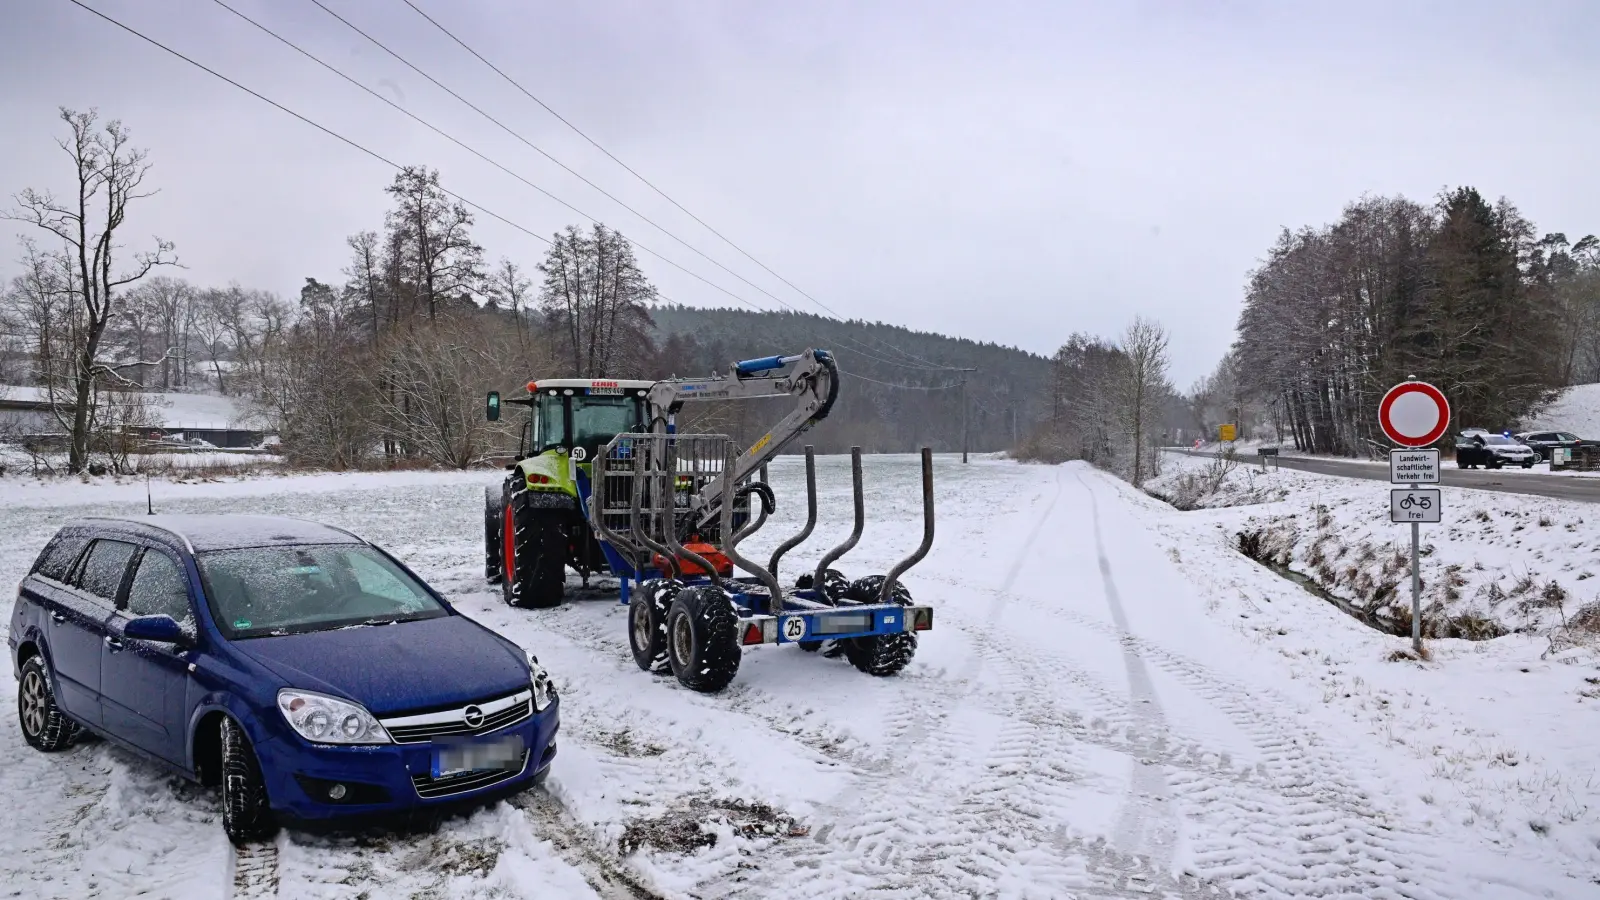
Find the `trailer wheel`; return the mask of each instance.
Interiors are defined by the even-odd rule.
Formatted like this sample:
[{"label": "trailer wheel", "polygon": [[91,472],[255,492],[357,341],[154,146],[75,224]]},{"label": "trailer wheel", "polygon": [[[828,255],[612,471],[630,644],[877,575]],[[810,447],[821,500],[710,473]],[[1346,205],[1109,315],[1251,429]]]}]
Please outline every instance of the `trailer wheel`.
[{"label": "trailer wheel", "polygon": [[[917,648],[917,637],[914,632],[906,631],[843,640],[845,657],[860,671],[879,677],[897,674],[912,660]],[[862,604],[877,603],[885,578],[882,574],[862,577],[851,584],[845,594],[846,598]],[[912,604],[912,596],[902,582],[896,581],[889,601],[904,606]]]},{"label": "trailer wheel", "polygon": [[521,608],[548,608],[558,606],[564,597],[565,565],[569,541],[562,523],[568,511],[558,507],[534,506],[529,492],[522,492],[513,496],[504,509],[503,544],[504,576],[502,580],[503,598],[508,605]]},{"label": "trailer wheel", "polygon": [[655,674],[666,674],[671,669],[668,657],[666,622],[672,601],[684,587],[682,582],[671,579],[651,579],[637,585],[630,600],[629,617],[630,644],[635,661],[640,669]]},{"label": "trailer wheel", "polygon": [[737,615],[733,602],[721,589],[708,585],[687,588],[678,592],[671,603],[667,618],[667,651],[671,670],[683,685],[697,692],[710,693],[722,690],[736,675],[741,659]]},{"label": "trailer wheel", "polygon": [[504,516],[504,489],[500,486],[486,486],[484,523],[485,533],[485,576],[489,584],[499,584],[503,576],[502,559],[502,531]]},{"label": "trailer wheel", "polygon": [[[838,598],[843,596],[851,584],[842,573],[830,567],[824,571],[824,579],[822,587],[818,592],[824,602],[835,605]],[[805,652],[817,652],[832,641],[804,640],[795,643]],[[814,573],[805,573],[797,577],[795,587],[800,590],[811,589],[814,581]],[[830,651],[830,655],[838,655]]]}]

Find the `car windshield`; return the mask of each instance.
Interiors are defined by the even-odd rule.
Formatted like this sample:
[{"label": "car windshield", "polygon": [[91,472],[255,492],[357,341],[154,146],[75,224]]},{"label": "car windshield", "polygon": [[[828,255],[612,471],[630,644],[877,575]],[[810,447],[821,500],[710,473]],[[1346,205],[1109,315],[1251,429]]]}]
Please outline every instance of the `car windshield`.
[{"label": "car windshield", "polygon": [[1517,445],[1518,442],[1502,435],[1486,435],[1482,437],[1487,444],[1500,445]]},{"label": "car windshield", "polygon": [[418,581],[373,548],[357,543],[215,551],[196,555],[214,620],[227,637],[237,639],[327,630],[358,625],[380,625],[449,615],[446,609]]}]

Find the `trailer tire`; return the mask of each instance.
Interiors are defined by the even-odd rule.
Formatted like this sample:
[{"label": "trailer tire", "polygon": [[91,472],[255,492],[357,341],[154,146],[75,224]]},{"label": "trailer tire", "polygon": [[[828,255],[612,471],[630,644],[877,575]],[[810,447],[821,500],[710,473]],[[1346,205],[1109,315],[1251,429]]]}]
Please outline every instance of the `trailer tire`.
[{"label": "trailer tire", "polygon": [[504,518],[504,488],[500,486],[485,486],[485,513],[484,517],[485,537],[485,576],[489,584],[499,584],[503,576],[502,530]]},{"label": "trailer tire", "polygon": [[733,602],[720,588],[707,585],[687,588],[678,592],[671,603],[667,618],[667,651],[671,670],[681,684],[696,692],[711,693],[722,690],[736,675],[741,659],[741,647],[738,641],[738,618]]},{"label": "trailer tire", "polygon": [[[887,634],[842,640],[845,656],[858,670],[874,676],[883,677],[898,674],[913,658],[917,648],[916,632],[904,631]],[[856,602],[865,604],[876,603],[886,576],[873,575],[861,578],[850,584],[845,597]],[[897,581],[890,595],[890,601],[906,607],[914,601],[902,582]]]},{"label": "trailer tire", "polygon": [[520,608],[550,608],[560,605],[564,597],[565,565],[569,541],[563,523],[568,510],[557,507],[535,506],[529,499],[532,495],[525,491],[512,496],[504,511],[503,542],[504,576],[502,580],[502,595],[508,605]]},{"label": "trailer tire", "polygon": [[[836,569],[830,568],[824,571],[823,587],[817,591],[823,602],[836,606],[838,598],[842,597],[851,585],[848,579]],[[817,652],[832,641],[807,640],[796,642],[800,649],[806,652]],[[798,576],[795,585],[797,590],[811,589],[814,581],[814,573],[806,573]]]},{"label": "trailer tire", "polygon": [[651,579],[636,585],[630,600],[629,617],[630,644],[635,662],[641,670],[656,674],[666,674],[672,670],[668,658],[666,620],[673,600],[684,587],[682,582],[672,579]]}]

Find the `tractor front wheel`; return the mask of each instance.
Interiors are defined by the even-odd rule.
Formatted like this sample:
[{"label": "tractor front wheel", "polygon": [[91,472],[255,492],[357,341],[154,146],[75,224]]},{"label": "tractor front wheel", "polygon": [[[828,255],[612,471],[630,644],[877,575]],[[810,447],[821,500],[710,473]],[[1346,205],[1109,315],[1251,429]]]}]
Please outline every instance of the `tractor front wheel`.
[{"label": "tractor front wheel", "polygon": [[503,597],[508,605],[521,608],[551,608],[561,604],[564,594],[566,557],[569,544],[564,524],[568,510],[557,507],[535,506],[528,491],[513,496],[504,509],[502,535],[504,576],[502,580]]},{"label": "tractor front wheel", "polygon": [[[894,675],[901,671],[913,658],[917,648],[917,636],[911,630],[879,635],[846,639],[842,642],[847,659],[860,671],[879,677]],[[876,604],[886,576],[874,575],[864,577],[852,583],[844,596],[861,604]],[[911,595],[902,582],[896,581],[888,601],[905,607],[913,602]]]},{"label": "tractor front wheel", "polygon": [[670,669],[684,686],[698,692],[713,693],[721,690],[735,677],[741,660],[742,651],[738,639],[738,619],[732,600],[718,587],[708,585],[687,588],[677,593],[670,606],[667,618],[667,647]]}]

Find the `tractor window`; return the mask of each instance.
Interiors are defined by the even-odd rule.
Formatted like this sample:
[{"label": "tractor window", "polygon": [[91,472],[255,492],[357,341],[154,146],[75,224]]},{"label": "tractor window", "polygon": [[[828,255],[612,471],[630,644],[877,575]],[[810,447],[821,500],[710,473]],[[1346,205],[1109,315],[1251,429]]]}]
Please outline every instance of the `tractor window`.
[{"label": "tractor window", "polygon": [[590,395],[574,398],[573,409],[574,445],[593,449],[608,442],[618,434],[641,430],[639,403],[636,398],[623,396]]}]

